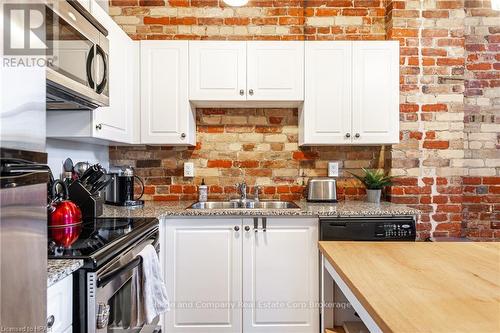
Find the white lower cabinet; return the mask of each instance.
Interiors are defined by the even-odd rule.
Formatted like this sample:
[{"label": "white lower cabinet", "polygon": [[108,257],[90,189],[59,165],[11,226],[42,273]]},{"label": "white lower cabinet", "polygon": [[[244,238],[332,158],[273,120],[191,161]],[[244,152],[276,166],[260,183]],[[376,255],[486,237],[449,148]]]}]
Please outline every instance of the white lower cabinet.
[{"label": "white lower cabinet", "polygon": [[[318,332],[319,326],[319,311],[313,303],[317,302],[319,293],[318,266],[318,220],[314,218],[267,218],[265,232],[261,230],[257,232],[252,231],[243,233],[243,302],[246,306],[243,311],[243,332],[274,333],[297,333]],[[245,218],[244,225],[253,228],[254,220]],[[262,225],[261,217],[258,224]]]},{"label": "white lower cabinet", "polygon": [[47,332],[60,333],[72,332],[72,314],[73,306],[72,302],[73,288],[73,278],[71,274],[65,278],[59,281],[47,289]]},{"label": "white lower cabinet", "polygon": [[163,318],[164,330],[171,333],[251,332],[294,333],[317,333],[319,326],[319,311],[315,304],[318,300],[318,221],[313,218],[267,218],[267,229],[263,231],[262,218],[258,217],[259,232],[254,232],[254,219],[219,218],[206,218],[166,219],[162,228],[163,249],[162,262],[168,294],[173,307]]},{"label": "white lower cabinet", "polygon": [[[179,332],[188,333],[202,332],[207,333],[241,332],[241,324],[242,316],[240,308],[230,306],[241,302],[241,290],[242,280],[241,276],[242,240],[241,231],[235,231],[234,227],[241,228],[241,219],[183,219],[181,220],[167,220],[165,244],[164,249],[164,270],[169,300],[175,305],[165,314],[164,331],[171,333]],[[221,306],[218,310],[215,306]]]}]

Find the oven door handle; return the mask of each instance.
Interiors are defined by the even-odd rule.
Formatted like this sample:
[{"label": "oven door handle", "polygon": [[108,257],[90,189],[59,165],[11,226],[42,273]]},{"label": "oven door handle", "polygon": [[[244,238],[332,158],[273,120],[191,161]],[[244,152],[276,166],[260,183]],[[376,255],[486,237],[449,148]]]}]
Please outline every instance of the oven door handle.
[{"label": "oven door handle", "polygon": [[142,260],[143,260],[141,256],[137,256],[137,257],[129,262],[123,266],[117,268],[108,273],[101,276],[97,278],[97,287],[99,288],[104,286],[111,281],[125,272],[133,269],[137,267],[142,264]]}]

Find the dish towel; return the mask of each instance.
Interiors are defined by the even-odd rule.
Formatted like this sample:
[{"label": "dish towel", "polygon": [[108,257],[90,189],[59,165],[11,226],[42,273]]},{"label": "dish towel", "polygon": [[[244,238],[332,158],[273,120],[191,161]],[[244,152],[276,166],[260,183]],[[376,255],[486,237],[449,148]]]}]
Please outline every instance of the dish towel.
[{"label": "dish towel", "polygon": [[147,245],[139,254],[142,258],[142,267],[140,275],[141,282],[140,287],[142,306],[147,324],[152,323],[155,318],[162,313],[169,310],[169,303],[165,284],[163,278],[158,257],[155,248],[151,245]]}]

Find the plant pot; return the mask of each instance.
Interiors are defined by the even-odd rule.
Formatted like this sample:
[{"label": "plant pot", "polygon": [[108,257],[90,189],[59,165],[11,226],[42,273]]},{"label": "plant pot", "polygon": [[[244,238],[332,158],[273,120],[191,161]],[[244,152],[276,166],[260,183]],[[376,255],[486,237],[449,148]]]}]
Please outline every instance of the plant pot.
[{"label": "plant pot", "polygon": [[381,189],[367,189],[367,202],[379,204],[381,199]]}]

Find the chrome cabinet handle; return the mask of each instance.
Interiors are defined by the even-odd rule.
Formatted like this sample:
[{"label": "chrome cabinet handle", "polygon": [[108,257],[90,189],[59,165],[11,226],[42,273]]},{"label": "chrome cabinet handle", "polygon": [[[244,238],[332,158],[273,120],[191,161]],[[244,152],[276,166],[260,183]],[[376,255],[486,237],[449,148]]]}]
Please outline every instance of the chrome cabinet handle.
[{"label": "chrome cabinet handle", "polygon": [[180,135],[182,139],[186,138],[186,134],[185,133],[181,133],[181,135]]},{"label": "chrome cabinet handle", "polygon": [[253,95],[254,94],[254,90],[252,89],[250,89],[249,92],[250,95]]},{"label": "chrome cabinet handle", "polygon": [[359,138],[360,136],[359,132],[358,134],[357,132],[355,135],[355,138]]},{"label": "chrome cabinet handle", "polygon": [[53,326],[55,322],[55,318],[54,315],[52,315],[47,318],[47,329],[53,328],[51,327]]},{"label": "chrome cabinet handle", "polygon": [[96,126],[96,130],[102,130],[102,124],[97,124]]},{"label": "chrome cabinet handle", "polygon": [[248,231],[246,232],[250,231],[250,227],[249,226],[245,226],[244,230],[245,228],[245,231]]},{"label": "chrome cabinet handle", "polygon": [[351,134],[350,133],[346,133],[345,136],[346,138],[350,138]]},{"label": "chrome cabinet handle", "polygon": [[242,97],[244,95],[244,91],[245,90],[241,89],[240,88],[239,93]]},{"label": "chrome cabinet handle", "polygon": [[237,231],[241,230],[240,229],[240,227],[238,226],[234,226],[234,230]]}]

